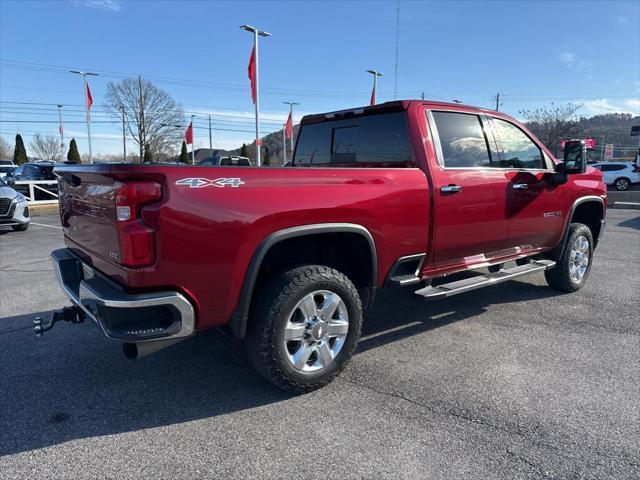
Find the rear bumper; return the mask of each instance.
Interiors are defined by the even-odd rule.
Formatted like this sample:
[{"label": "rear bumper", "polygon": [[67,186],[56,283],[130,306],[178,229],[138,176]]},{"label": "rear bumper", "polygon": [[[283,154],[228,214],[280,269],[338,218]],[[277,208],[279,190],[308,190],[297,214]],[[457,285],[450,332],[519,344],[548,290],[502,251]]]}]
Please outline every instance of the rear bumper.
[{"label": "rear bumper", "polygon": [[129,343],[185,338],[195,333],[195,313],[192,305],[181,293],[170,291],[130,295],[126,293],[120,286],[98,272],[83,267],[83,262],[67,248],[53,251],[51,256],[58,281],[71,302],[84,311],[86,315],[97,323],[107,337]]}]

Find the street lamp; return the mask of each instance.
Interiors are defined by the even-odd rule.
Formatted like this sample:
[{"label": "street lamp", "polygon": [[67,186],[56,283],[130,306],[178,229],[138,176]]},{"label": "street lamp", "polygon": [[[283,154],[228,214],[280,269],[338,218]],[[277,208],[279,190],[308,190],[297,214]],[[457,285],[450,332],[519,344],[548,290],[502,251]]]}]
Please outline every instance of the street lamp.
[{"label": "street lamp", "polygon": [[367,70],[367,73],[369,73],[373,75],[373,88],[371,96],[370,105],[375,105],[376,101],[377,80],[378,78],[383,76],[383,73],[373,70]]},{"label": "street lamp", "polygon": [[249,25],[241,25],[240,28],[253,34],[254,40],[254,51],[255,73],[255,120],[256,142],[256,166],[261,166],[260,146],[261,142],[259,134],[259,69],[258,40],[258,36],[267,37],[271,35],[269,32],[261,31],[254,27]]},{"label": "street lamp", "polygon": [[78,74],[82,76],[84,85],[85,93],[86,119],[88,136],[89,154],[89,163],[93,163],[92,160],[92,147],[91,142],[90,119],[90,115],[89,110],[90,106],[88,100],[88,85],[86,77],[89,76],[98,76],[98,73],[80,71],[76,70],[70,70],[70,73]]},{"label": "street lamp", "polygon": [[64,160],[64,131],[62,119],[62,110],[63,106],[62,104],[58,104],[57,106],[59,111],[59,128],[60,138],[61,144],[60,142],[61,154],[61,162],[65,161]]},{"label": "street lamp", "polygon": [[299,105],[299,103],[295,102],[291,102],[283,101],[284,104],[288,104],[290,107],[290,115],[292,123],[292,130],[290,140],[290,148],[293,153],[293,106],[295,105]]}]

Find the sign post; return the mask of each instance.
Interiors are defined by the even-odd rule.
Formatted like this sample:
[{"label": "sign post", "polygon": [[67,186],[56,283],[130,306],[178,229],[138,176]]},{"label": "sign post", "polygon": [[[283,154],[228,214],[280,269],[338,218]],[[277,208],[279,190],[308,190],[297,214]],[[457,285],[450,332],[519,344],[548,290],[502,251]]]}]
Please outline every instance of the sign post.
[{"label": "sign post", "polygon": [[613,151],[614,145],[612,144],[606,144],[605,151],[605,159],[607,160],[611,160],[613,157]]},{"label": "sign post", "polygon": [[631,131],[631,136],[637,136],[639,137],[638,142],[638,149],[636,153],[636,164],[640,166],[640,125],[636,126],[632,126]]}]

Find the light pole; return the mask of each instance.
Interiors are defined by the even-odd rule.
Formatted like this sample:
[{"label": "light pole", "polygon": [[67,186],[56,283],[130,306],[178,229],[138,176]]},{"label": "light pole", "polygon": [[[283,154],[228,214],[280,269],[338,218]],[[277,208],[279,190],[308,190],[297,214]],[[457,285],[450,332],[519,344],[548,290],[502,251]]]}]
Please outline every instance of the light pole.
[{"label": "light pole", "polygon": [[283,101],[284,104],[288,104],[290,107],[290,114],[292,125],[292,130],[290,140],[290,148],[293,153],[293,106],[295,105],[299,105],[299,103],[295,102],[291,102]]},{"label": "light pole", "polygon": [[211,116],[209,113],[208,117],[209,129],[209,137],[210,151],[210,155],[213,155],[212,140],[212,127]]},{"label": "light pole", "polygon": [[74,70],[70,70],[70,73],[78,74],[83,77],[83,81],[85,93],[86,118],[88,138],[89,154],[89,163],[93,163],[92,160],[92,146],[91,141],[90,118],[90,108],[88,96],[88,89],[87,76],[97,76],[97,73],[80,71]]},{"label": "light pole", "polygon": [[286,124],[284,124],[283,127],[282,139],[283,143],[283,165],[286,165],[287,161],[286,142]]},{"label": "light pole", "polygon": [[59,130],[61,142],[60,144],[61,150],[61,162],[65,161],[64,160],[64,131],[62,119],[62,109],[63,105],[59,104],[57,105],[59,112]]},{"label": "light pole", "polygon": [[367,70],[367,73],[369,73],[373,75],[373,88],[370,103],[370,105],[375,105],[376,101],[377,81],[378,77],[382,77],[383,73],[373,70]]},{"label": "light pole", "polygon": [[261,164],[260,146],[261,142],[259,132],[259,68],[258,39],[259,36],[266,37],[270,36],[271,34],[265,31],[261,31],[254,27],[249,25],[241,25],[240,28],[252,33],[254,38],[254,51],[255,73],[255,120],[256,142],[256,164],[259,168]]},{"label": "light pole", "polygon": [[195,134],[194,132],[195,128],[193,123],[194,121],[195,115],[191,115],[191,125],[192,145],[192,165],[195,165]]},{"label": "light pole", "polygon": [[125,121],[125,109],[124,105],[121,105],[120,107],[122,114],[122,125],[123,145],[123,150],[124,154],[123,161],[126,162],[126,142]]}]

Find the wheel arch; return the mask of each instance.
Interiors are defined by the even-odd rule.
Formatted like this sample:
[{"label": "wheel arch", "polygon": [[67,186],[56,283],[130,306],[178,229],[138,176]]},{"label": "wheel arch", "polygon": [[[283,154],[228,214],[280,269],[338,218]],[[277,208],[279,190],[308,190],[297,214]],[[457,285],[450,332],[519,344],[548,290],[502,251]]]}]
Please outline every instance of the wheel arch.
[{"label": "wheel arch", "polygon": [[274,232],[267,236],[258,246],[254,252],[244,277],[237,308],[230,321],[229,327],[234,337],[239,338],[244,338],[254,293],[265,261],[278,245],[285,245],[287,241],[311,239],[316,243],[327,235],[348,235],[361,239],[362,245],[367,245],[368,271],[366,284],[367,296],[364,303],[368,306],[372,305],[375,294],[377,274],[377,254],[375,242],[369,230],[362,225],[350,223],[323,223],[291,227]]},{"label": "wheel arch", "polygon": [[562,256],[566,243],[569,231],[570,224],[576,222],[583,223],[589,227],[592,233],[594,241],[594,248],[596,246],[604,228],[605,205],[603,197],[592,195],[578,198],[574,202],[564,225],[560,243],[551,251],[551,257],[557,260]]}]

